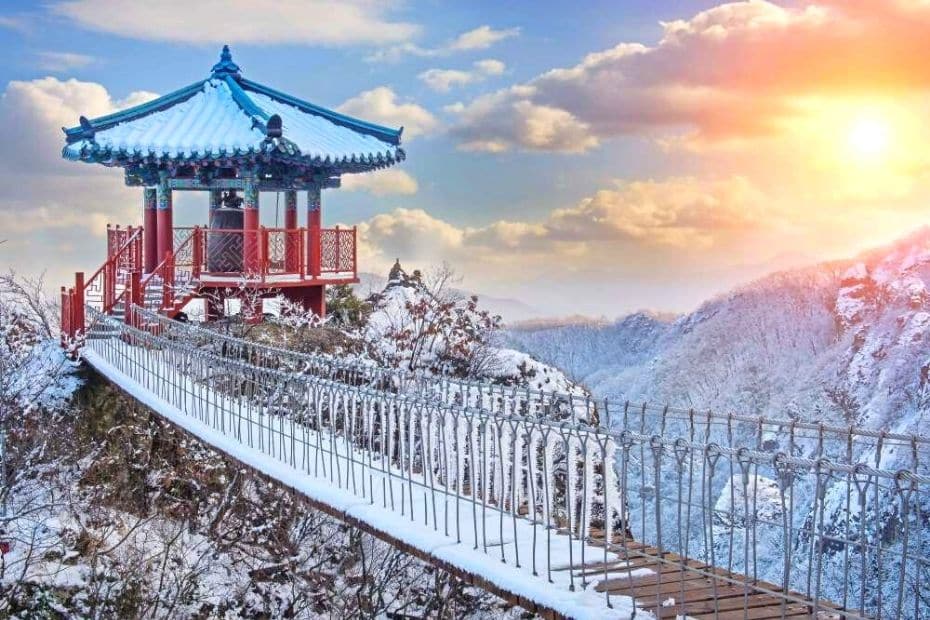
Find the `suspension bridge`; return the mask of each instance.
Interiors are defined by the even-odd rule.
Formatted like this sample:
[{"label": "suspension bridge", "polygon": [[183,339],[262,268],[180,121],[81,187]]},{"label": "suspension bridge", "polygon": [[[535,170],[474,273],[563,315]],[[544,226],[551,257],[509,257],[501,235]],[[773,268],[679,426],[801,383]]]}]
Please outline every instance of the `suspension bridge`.
[{"label": "suspension bridge", "polygon": [[267,346],[176,321],[140,306],[128,306],[122,319],[87,307],[89,325],[80,354],[95,370],[159,414],[224,453],[308,498],[312,505],[503,598],[546,617],[627,618],[636,615],[707,618],[916,618],[930,615],[926,530],[930,479],[924,470],[928,440],[921,437],[817,424],[612,403],[591,398],[487,383],[430,377]]},{"label": "suspension bridge", "polygon": [[[77,271],[73,287],[61,287],[63,344],[115,384],[164,418],[231,457],[305,496],[314,506],[533,612],[550,617],[628,618],[637,615],[708,618],[916,618],[930,614],[926,528],[930,507],[926,458],[929,439],[898,433],[604,401],[571,394],[424,376],[264,346],[172,320],[195,298],[204,302],[204,318],[216,316],[228,297],[239,297],[246,315],[260,317],[262,296],[279,295],[324,317],[327,285],[358,283],[356,230],[323,228],[322,191],[340,187],[342,175],[372,172],[404,161],[401,131],[354,118],[245,78],[226,45],[207,77],[151,101],[65,128],[65,158],[123,169],[126,185],[142,188],[142,227],[107,228],[107,260],[88,278]],[[174,227],[174,195],[181,191],[208,195],[205,226]],[[284,193],[283,229],[261,227],[260,195],[270,192]],[[298,193],[306,193],[306,226],[298,226]]]}]

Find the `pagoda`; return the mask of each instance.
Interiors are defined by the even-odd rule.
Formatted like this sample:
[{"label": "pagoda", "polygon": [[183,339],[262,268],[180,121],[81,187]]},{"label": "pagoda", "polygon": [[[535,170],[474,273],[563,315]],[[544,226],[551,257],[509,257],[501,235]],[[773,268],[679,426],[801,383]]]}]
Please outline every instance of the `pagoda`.
[{"label": "pagoda", "polygon": [[[131,305],[145,305],[176,317],[193,298],[207,299],[207,318],[215,314],[209,309],[231,291],[250,290],[252,299],[279,294],[324,317],[326,284],[357,283],[356,228],[322,227],[321,190],[340,187],[341,175],[369,172],[396,164],[406,157],[400,145],[403,128],[392,129],[344,115],[244,78],[226,45],[208,77],[149,102],[99,118],[80,117],[78,125],[65,129],[64,158],[123,169],[127,185],[142,188],[142,226],[108,227],[107,260],[89,279],[77,272],[73,289],[62,289],[63,325],[70,334],[82,330],[85,303],[111,314]],[[178,191],[206,192],[206,220],[203,226],[178,227],[173,224],[173,194]],[[283,192],[283,228],[259,226],[260,192]],[[306,195],[306,225],[298,225],[298,195]]]}]

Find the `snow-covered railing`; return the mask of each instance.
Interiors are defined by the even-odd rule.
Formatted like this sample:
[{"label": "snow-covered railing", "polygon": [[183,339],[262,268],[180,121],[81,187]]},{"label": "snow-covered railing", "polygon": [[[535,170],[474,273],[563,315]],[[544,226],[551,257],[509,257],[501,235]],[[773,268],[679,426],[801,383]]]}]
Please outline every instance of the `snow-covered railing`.
[{"label": "snow-covered railing", "polygon": [[918,435],[808,422],[792,418],[787,419],[679,408],[648,403],[618,402],[582,394],[500,384],[485,380],[466,380],[378,366],[372,363],[346,360],[330,355],[299,352],[236,337],[189,323],[180,323],[153,312],[139,309],[145,323],[155,325],[165,337],[180,337],[263,367],[290,369],[357,385],[366,384],[409,393],[437,395],[445,401],[483,408],[493,414],[518,414],[561,419],[577,419],[610,430],[625,429],[648,435],[656,434],[728,446],[750,445],[757,449],[850,463],[866,460],[875,467],[906,467],[915,471],[926,466],[921,457],[930,449],[930,438]]},{"label": "snow-covered railing", "polygon": [[[153,335],[108,317],[97,317],[87,347],[176,409],[230,438],[370,503],[404,516],[410,523],[567,589],[601,592],[608,606],[613,594],[629,594],[643,607],[670,613],[692,614],[696,589],[701,589],[701,604],[736,612],[775,602],[782,616],[822,612],[846,618],[874,617],[913,618],[930,614],[926,589],[930,572],[926,525],[930,520],[930,483],[920,454],[914,456],[915,469],[892,471],[874,465],[803,456],[762,446],[723,445],[705,440],[692,424],[690,436],[604,428],[488,409],[484,400],[466,402],[335,374],[328,376],[264,359],[271,349],[238,349],[252,344],[217,336],[218,347],[204,347],[202,329],[192,339],[163,322]],[[669,585],[670,573],[692,575]]]}]

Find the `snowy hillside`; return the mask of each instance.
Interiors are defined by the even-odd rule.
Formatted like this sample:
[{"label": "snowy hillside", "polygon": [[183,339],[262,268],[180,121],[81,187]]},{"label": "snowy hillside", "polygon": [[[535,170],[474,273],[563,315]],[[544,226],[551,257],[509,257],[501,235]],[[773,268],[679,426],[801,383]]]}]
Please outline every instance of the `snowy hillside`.
[{"label": "snowy hillside", "polygon": [[598,396],[763,415],[924,434],[930,433],[926,416],[930,403],[930,330],[930,230],[923,230],[891,246],[869,252],[855,258],[774,274],[705,303],[693,313],[669,320],[638,312],[611,324],[568,325],[551,328],[516,328],[506,334],[507,343],[565,370],[572,377],[583,382]]},{"label": "snowy hillside", "polygon": [[[774,274],[705,303],[696,311],[669,321],[640,312],[611,324],[581,324],[509,330],[506,342],[560,368],[589,387],[596,396],[758,415],[909,434],[930,435],[930,290],[930,230],[923,230],[897,243],[847,260]],[[750,492],[759,491],[756,517],[776,523],[786,514],[797,533],[790,542],[796,550],[810,543],[800,531],[815,520],[813,499],[817,491],[811,476],[796,478],[791,485],[793,499],[790,508],[778,496],[777,472],[764,471],[749,481]],[[845,446],[828,447],[825,457],[868,463],[889,471],[916,470],[926,474],[927,459],[914,446],[878,450],[875,443],[858,442],[847,456]],[[826,530],[843,533],[859,515],[849,515],[849,488],[839,476],[823,485],[825,511],[821,518]],[[825,548],[821,558],[795,556],[792,563],[800,573],[821,560],[828,574],[822,585],[825,595],[839,601],[844,595],[844,563],[848,561],[840,546]],[[742,558],[746,547],[743,537],[752,521],[737,513],[724,518],[719,512],[714,523],[717,557]],[[752,557],[759,557],[753,567],[763,579],[779,580],[784,539],[760,526]],[[889,533],[884,543],[890,556],[900,552],[899,517],[892,491],[883,489],[867,512],[881,520]],[[817,440],[793,443],[784,432],[765,438],[764,449],[820,458]],[[732,506],[742,492],[736,479],[715,479],[711,491],[717,507]],[[716,439],[750,447],[758,442],[754,425],[735,425],[731,435]],[[862,568],[882,572],[889,582],[896,582],[897,566]],[[870,600],[897,596],[896,588],[883,586],[883,592],[869,591]],[[630,508],[634,522],[648,511],[635,503]],[[648,539],[655,534],[647,525],[640,534]],[[674,509],[663,517],[674,523]],[[699,535],[690,541],[698,548]],[[663,432],[651,427],[645,433]]]},{"label": "snowy hillside", "polygon": [[369,296],[371,311],[360,330],[359,339],[366,343],[368,356],[381,366],[401,368],[435,375],[487,380],[508,385],[518,385],[544,391],[554,391],[580,394],[585,393],[560,370],[538,361],[528,354],[492,342],[500,327],[501,317],[488,309],[476,295],[469,295],[450,287],[449,272],[442,271],[424,276],[417,271],[409,275],[398,264],[394,266],[382,290]]},{"label": "snowy hillside", "polygon": [[[53,314],[32,317],[34,304],[0,296],[0,507],[0,617],[24,618],[309,618],[438,617],[525,618],[526,612],[308,506],[297,493],[275,485],[163,420],[65,359],[52,335]],[[480,379],[543,390],[581,392],[563,373],[520,352],[490,345],[486,340],[500,322],[469,297],[444,292],[398,269],[388,286],[371,299],[359,324],[320,327],[318,320],[287,308],[259,328],[233,318],[214,326],[221,331],[326,355],[463,380]],[[567,460],[555,454],[552,481],[569,470]],[[588,496],[595,502],[604,496],[593,486]],[[585,509],[591,514],[598,510],[594,502]]]}]

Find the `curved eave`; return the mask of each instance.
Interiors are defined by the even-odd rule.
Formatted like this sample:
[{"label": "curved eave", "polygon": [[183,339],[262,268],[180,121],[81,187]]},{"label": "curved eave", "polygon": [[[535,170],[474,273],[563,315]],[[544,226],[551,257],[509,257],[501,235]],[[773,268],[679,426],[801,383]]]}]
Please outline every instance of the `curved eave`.
[{"label": "curved eave", "polygon": [[215,153],[192,153],[182,156],[151,152],[132,152],[121,149],[102,148],[96,144],[85,140],[86,144],[73,143],[65,146],[62,153],[63,157],[70,160],[120,167],[137,164],[173,165],[177,166],[198,165],[234,165],[259,161],[278,161],[313,168],[327,169],[337,173],[349,173],[364,172],[389,167],[405,159],[405,152],[399,147],[376,153],[354,154],[342,156],[305,156],[285,140],[263,143],[261,148],[236,149],[230,153],[223,149]]},{"label": "curved eave", "polygon": [[68,145],[83,139],[92,138],[93,133],[111,128],[119,124],[137,119],[169,108],[190,98],[198,93],[203,87],[205,80],[201,80],[168,94],[148,102],[88,121],[89,127],[81,125],[69,128],[63,128]]},{"label": "curved eave", "polygon": [[369,135],[394,146],[400,145],[403,128],[393,129],[339,113],[286,94],[256,82],[241,77],[236,81],[247,91],[254,91],[265,95],[282,103],[294,106],[303,112],[324,118],[334,123],[362,134]]}]

